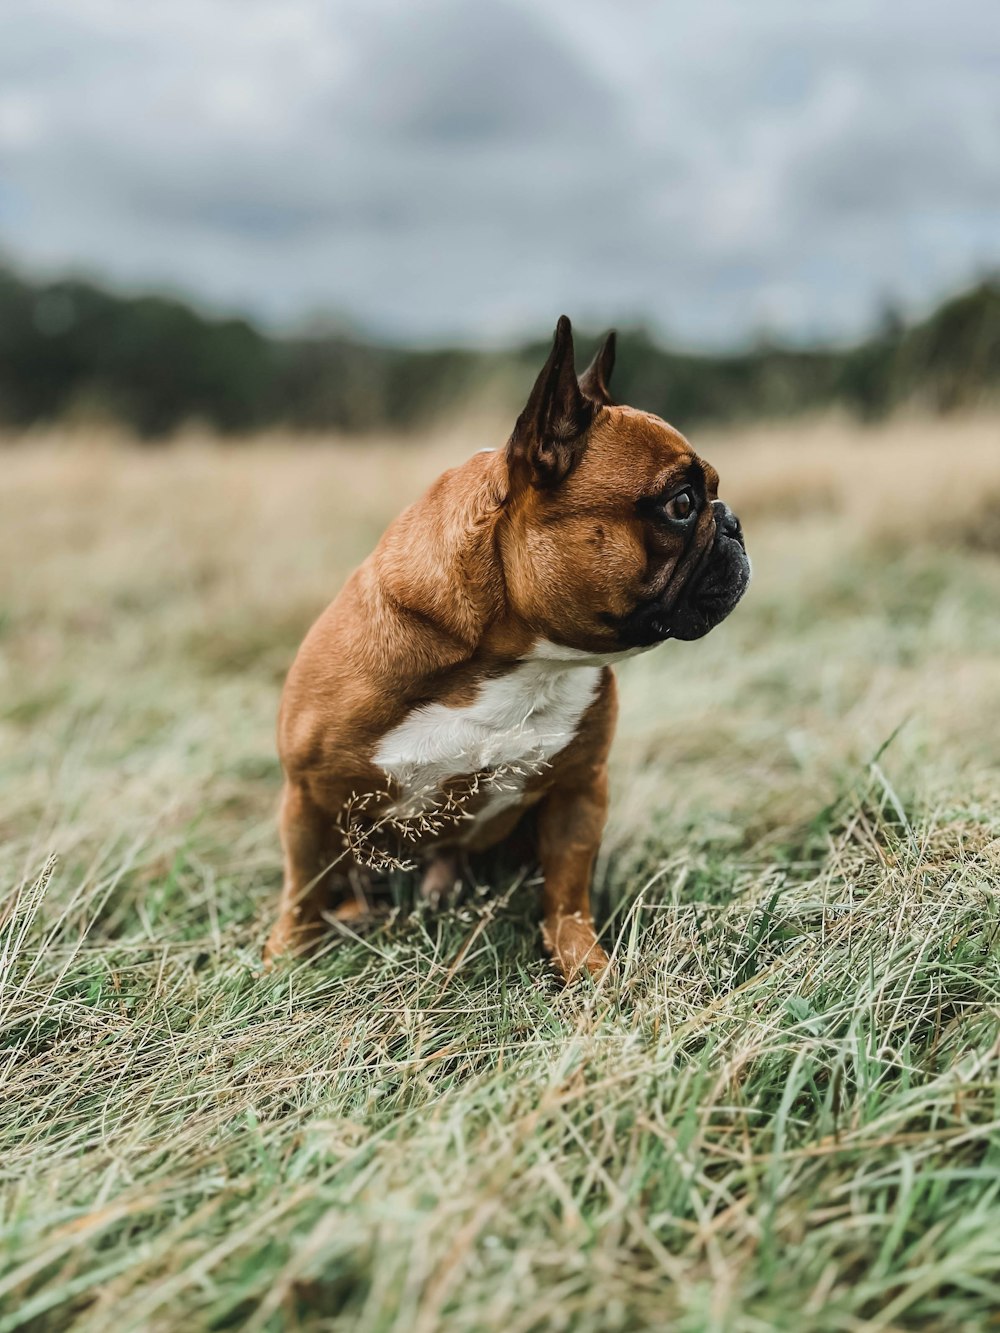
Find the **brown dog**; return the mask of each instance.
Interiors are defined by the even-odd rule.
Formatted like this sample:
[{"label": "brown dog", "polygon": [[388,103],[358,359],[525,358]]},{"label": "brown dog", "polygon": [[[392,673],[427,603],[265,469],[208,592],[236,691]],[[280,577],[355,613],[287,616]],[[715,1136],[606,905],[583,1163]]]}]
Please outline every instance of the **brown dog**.
[{"label": "brown dog", "polygon": [[279,720],[279,746],[286,779],[281,814],[285,875],[280,912],[267,945],[267,958],[313,945],[324,929],[324,912],[351,915],[364,866],[385,866],[412,852],[425,863],[424,890],[430,897],[455,882],[458,854],[493,847],[510,835],[528,807],[534,807],[542,890],[543,939],[564,979],[601,972],[609,962],[596,937],[589,905],[589,882],[607,811],[607,758],[617,713],[613,662],[668,639],[698,639],[729,614],[748,586],[749,565],[738,520],[717,497],[718,476],[674,429],[652,414],[612,404],[607,388],[616,346],[610,333],[580,381],[575,372],[570,321],[560,318],[550,355],[504,450],[480,452],[439,478],[417,502],[399,516],[307,636],[287,679]]}]

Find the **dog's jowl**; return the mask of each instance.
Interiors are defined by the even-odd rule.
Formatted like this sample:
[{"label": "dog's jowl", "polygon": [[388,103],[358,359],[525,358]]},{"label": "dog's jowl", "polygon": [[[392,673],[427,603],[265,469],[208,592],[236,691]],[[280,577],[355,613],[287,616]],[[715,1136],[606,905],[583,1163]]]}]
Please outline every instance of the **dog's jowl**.
[{"label": "dog's jowl", "polygon": [[595,935],[589,904],[589,882],[606,815],[608,754],[617,714],[613,663],[669,639],[698,639],[729,614],[748,586],[749,568],[739,521],[718,497],[718,476],[678,432],[654,415],[613,403],[609,390],[615,339],[610,334],[582,378],[576,375],[570,322],[558,321],[552,349],[504,450],[480,452],[442,476],[397,519],[308,634],[288,675],[279,718],[279,748],[286,778],[280,820],[286,872],[279,914],[267,945],[267,958],[310,947],[323,935],[325,914],[352,915],[363,907],[365,878],[372,870],[415,861],[422,866],[424,891],[433,898],[457,879],[464,853],[494,848],[514,834],[529,808],[535,852],[543,874],[541,909],[544,942],[563,978],[601,973],[609,962]]}]

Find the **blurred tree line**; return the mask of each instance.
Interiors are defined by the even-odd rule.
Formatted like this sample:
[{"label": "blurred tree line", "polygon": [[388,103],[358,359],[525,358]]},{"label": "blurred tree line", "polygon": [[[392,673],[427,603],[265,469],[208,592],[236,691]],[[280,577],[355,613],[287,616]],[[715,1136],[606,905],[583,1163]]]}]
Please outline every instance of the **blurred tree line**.
[{"label": "blurred tree line", "polygon": [[[458,349],[418,350],[378,345],[341,335],[268,336],[244,319],[212,319],[167,296],[120,296],[78,279],[36,284],[0,266],[0,424],[15,428],[87,414],[113,418],[146,439],[162,438],[193,419],[229,434],[279,426],[308,431],[333,429],[353,432],[420,427],[441,414],[485,399],[513,414],[520,408],[548,344],[534,343],[505,353]],[[1000,282],[988,281],[940,306],[927,320],[907,326],[888,316],[876,334],[851,348],[795,349],[762,343],[734,355],[699,355],[666,350],[642,329],[623,332],[614,389],[619,399],[657,412],[681,425],[776,417],[835,405],[868,419],[904,405],[939,413],[1000,401]],[[581,338],[581,363],[590,346]]]}]

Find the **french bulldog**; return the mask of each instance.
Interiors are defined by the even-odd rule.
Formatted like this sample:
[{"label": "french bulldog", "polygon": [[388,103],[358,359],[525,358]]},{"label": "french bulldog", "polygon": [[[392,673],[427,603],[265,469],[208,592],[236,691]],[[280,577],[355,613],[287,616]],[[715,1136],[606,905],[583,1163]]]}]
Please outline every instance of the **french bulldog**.
[{"label": "french bulldog", "polygon": [[348,918],[364,909],[363,876],[372,867],[420,864],[425,895],[432,899],[455,882],[463,854],[497,847],[512,836],[529,809],[541,877],[542,940],[563,980],[600,975],[610,962],[596,935],[589,900],[591,874],[607,813],[609,752],[617,715],[614,663],[666,641],[699,639],[730,614],[748,587],[750,568],[740,522],[718,495],[719,476],[679,432],[655,415],[613,402],[608,387],[615,359],[615,334],[610,332],[582,377],[576,375],[571,322],[563,315],[556,326],[552,349],[504,448],[479,452],[441,476],[393,524],[308,633],[288,675],[279,716],[279,749],[285,777],[280,819],[285,875],[279,913],[266,946],[266,960],[315,946],[331,915]]}]

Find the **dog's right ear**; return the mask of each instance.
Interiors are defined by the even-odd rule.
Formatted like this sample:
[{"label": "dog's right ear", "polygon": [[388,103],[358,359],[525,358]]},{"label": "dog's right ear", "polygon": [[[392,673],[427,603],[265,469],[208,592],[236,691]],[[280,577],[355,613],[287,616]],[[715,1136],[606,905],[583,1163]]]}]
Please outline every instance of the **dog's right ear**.
[{"label": "dog's right ear", "polygon": [[580,378],[580,388],[584,394],[602,406],[611,405],[613,400],[610,395],[609,386],[615,363],[616,351],[616,331],[610,330],[595,354],[593,360]]},{"label": "dog's right ear", "polygon": [[557,323],[551,352],[535,383],[526,406],[519,417],[507,448],[508,463],[512,473],[519,471],[526,473],[532,485],[539,488],[555,486],[563,480],[581,456],[586,445],[586,433],[596,414],[597,404],[583,393],[575,371],[573,338],[570,320],[563,314]]}]

